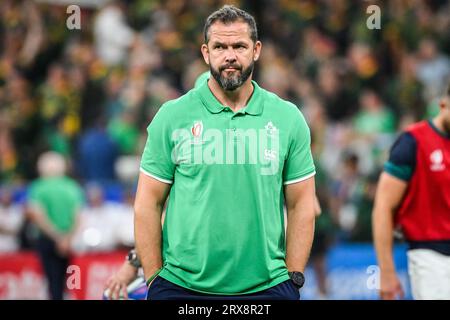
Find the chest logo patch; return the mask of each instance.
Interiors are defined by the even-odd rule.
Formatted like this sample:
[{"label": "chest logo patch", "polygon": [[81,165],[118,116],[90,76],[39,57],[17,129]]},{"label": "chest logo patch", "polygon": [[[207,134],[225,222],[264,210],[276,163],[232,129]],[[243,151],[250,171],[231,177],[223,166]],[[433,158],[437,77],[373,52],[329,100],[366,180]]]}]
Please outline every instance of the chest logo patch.
[{"label": "chest logo patch", "polygon": [[191,129],[192,134],[194,138],[199,138],[201,135],[203,131],[203,125],[202,121],[195,121]]},{"label": "chest logo patch", "polygon": [[432,172],[437,172],[445,170],[445,167],[443,154],[442,150],[438,149],[434,151],[433,151],[430,156],[431,164],[430,168]]},{"label": "chest logo patch", "polygon": [[265,127],[266,131],[268,135],[269,136],[273,136],[277,133],[277,129],[270,120]]}]

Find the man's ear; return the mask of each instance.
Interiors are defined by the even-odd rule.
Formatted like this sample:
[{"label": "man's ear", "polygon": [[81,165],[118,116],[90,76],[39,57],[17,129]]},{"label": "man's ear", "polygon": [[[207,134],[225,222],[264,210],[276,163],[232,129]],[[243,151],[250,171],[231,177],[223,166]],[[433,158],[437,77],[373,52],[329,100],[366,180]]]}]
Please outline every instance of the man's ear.
[{"label": "man's ear", "polygon": [[448,105],[450,108],[450,98],[446,97],[444,97],[439,100],[439,104],[440,110],[444,110]]},{"label": "man's ear", "polygon": [[205,63],[209,65],[209,50],[207,44],[202,44],[201,49],[201,51],[203,58],[205,62]]},{"label": "man's ear", "polygon": [[256,62],[259,59],[262,47],[262,45],[261,41],[256,41],[255,45],[254,46],[254,56],[253,60]]}]

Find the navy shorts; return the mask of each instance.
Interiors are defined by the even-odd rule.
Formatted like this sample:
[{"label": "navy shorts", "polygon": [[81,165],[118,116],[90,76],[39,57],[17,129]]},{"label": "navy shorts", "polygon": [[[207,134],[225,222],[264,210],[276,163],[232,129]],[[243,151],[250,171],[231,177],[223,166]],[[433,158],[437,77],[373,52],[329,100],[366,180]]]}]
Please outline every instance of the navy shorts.
[{"label": "navy shorts", "polygon": [[153,281],[147,291],[147,300],[300,300],[300,294],[299,290],[293,282],[289,279],[275,286],[259,292],[241,295],[223,295],[207,294],[194,291],[185,288],[177,285],[163,278],[158,276]]}]

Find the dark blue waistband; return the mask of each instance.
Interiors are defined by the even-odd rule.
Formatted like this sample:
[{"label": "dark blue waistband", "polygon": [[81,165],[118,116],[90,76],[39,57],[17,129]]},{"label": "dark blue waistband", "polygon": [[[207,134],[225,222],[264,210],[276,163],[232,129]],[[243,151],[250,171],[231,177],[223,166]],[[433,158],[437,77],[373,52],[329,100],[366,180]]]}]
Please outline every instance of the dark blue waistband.
[{"label": "dark blue waistband", "polygon": [[440,253],[444,255],[450,256],[450,240],[439,240],[437,241],[408,241],[409,246],[409,250],[418,249],[428,249],[433,250]]}]

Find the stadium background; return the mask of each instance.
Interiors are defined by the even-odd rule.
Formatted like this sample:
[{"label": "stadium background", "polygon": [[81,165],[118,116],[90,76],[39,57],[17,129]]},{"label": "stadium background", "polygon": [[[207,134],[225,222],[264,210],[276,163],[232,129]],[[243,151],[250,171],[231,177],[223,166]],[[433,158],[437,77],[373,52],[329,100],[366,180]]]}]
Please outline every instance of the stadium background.
[{"label": "stadium background", "polygon": [[[63,154],[70,164],[70,174],[83,184],[88,202],[82,213],[82,225],[73,244],[73,264],[81,269],[81,285],[68,291],[67,298],[100,299],[104,282],[122,263],[125,251],[133,245],[133,216],[132,205],[140,155],[146,138],[146,127],[162,103],[181,95],[192,87],[197,76],[207,70],[199,51],[204,20],[213,11],[225,3],[234,4],[252,13],[256,18],[264,50],[255,70],[255,77],[261,86],[297,104],[304,114],[311,128],[315,161],[318,169],[317,188],[323,211],[317,222],[316,249],[326,252],[327,297],[318,293],[312,264],[307,271],[307,283],[301,294],[306,299],[373,299],[377,297],[371,276],[376,275],[374,252],[371,241],[371,212],[377,179],[390,146],[401,129],[411,122],[432,116],[437,110],[436,100],[450,78],[450,3],[445,0],[392,0],[388,1],[308,0],[219,1],[215,0],[147,0],[125,1],[1,0],[0,6],[0,299],[46,299],[45,283],[40,267],[32,250],[33,229],[23,210],[28,184],[37,177],[36,160],[40,153],[50,149]],[[71,3],[81,6],[81,30],[68,30],[66,22],[70,14],[65,11]],[[378,5],[381,10],[381,28],[372,30],[367,27],[368,5]],[[404,244],[396,245],[396,262],[404,285],[408,288]]]}]

